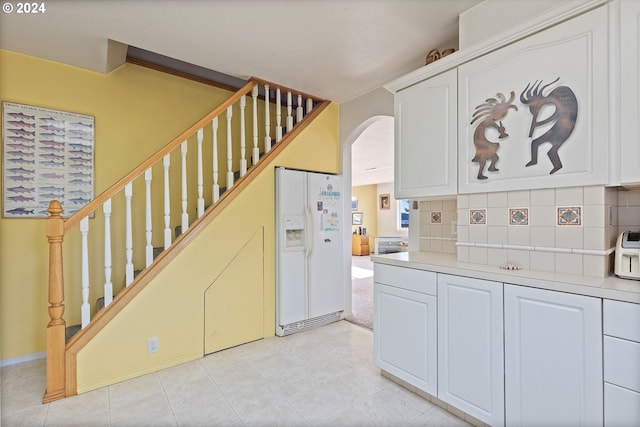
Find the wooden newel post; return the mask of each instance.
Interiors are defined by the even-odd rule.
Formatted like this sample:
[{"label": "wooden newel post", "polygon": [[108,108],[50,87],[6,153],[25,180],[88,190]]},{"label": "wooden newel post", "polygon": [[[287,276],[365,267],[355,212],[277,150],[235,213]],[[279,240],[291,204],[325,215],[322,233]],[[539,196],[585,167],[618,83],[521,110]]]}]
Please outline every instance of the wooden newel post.
[{"label": "wooden newel post", "polygon": [[64,220],[61,215],[63,209],[59,201],[54,200],[49,203],[48,211],[50,216],[46,221],[46,231],[49,244],[49,282],[48,297],[49,305],[48,309],[50,320],[47,326],[46,337],[46,389],[43,399],[44,404],[65,397],[65,335],[66,323],[63,318],[64,308],[64,292],[62,246],[64,234]]}]

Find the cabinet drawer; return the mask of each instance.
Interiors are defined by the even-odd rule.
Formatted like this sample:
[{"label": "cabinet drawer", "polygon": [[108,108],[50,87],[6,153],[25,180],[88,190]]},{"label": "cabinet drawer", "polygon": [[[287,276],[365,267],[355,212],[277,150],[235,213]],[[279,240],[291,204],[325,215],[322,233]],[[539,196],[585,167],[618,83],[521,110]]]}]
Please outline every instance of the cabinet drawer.
[{"label": "cabinet drawer", "polygon": [[635,391],[640,392],[640,343],[607,336],[604,336],[604,381],[624,387]]},{"label": "cabinet drawer", "polygon": [[437,285],[436,273],[432,272],[409,268],[393,266],[376,263],[374,265],[374,281],[383,284],[435,296]]},{"label": "cabinet drawer", "polygon": [[604,306],[603,311],[604,315],[603,326],[603,331],[605,335],[609,335],[633,341],[640,342],[640,304],[631,303],[609,300],[604,299]]},{"label": "cabinet drawer", "polygon": [[634,427],[640,425],[640,393],[605,383],[604,386],[604,425],[608,427]]}]

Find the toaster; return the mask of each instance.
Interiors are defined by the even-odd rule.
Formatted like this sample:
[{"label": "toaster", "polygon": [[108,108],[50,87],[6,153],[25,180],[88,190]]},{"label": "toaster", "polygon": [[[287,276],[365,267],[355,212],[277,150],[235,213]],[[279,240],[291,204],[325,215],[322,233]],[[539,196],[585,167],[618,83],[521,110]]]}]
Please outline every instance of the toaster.
[{"label": "toaster", "polygon": [[619,235],[616,246],[615,255],[615,264],[614,271],[616,275],[622,278],[640,280],[640,231],[635,232],[629,231],[625,231]]}]

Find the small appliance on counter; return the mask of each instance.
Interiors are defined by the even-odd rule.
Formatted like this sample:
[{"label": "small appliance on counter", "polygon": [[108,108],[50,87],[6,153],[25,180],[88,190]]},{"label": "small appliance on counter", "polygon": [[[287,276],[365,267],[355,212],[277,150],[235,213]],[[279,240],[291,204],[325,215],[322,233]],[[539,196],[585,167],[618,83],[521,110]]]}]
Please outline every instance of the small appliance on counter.
[{"label": "small appliance on counter", "polygon": [[615,254],[615,264],[614,271],[616,275],[622,278],[640,280],[640,231],[635,232],[629,231],[625,231],[618,236]]}]

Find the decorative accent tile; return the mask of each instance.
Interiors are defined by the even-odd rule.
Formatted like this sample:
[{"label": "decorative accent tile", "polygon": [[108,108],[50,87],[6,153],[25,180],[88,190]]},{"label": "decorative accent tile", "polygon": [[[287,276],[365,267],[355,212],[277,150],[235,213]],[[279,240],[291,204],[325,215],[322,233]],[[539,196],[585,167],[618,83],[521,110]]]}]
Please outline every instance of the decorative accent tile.
[{"label": "decorative accent tile", "polygon": [[440,211],[432,211],[430,217],[430,223],[433,224],[441,224],[442,222],[442,212]]},{"label": "decorative accent tile", "polygon": [[509,208],[509,225],[529,225],[529,208]]},{"label": "decorative accent tile", "polygon": [[469,223],[472,225],[483,225],[487,223],[486,209],[470,209],[470,218]]},{"label": "decorative accent tile", "polygon": [[582,208],[578,206],[571,207],[557,207],[557,225],[575,225],[579,226],[582,225]]}]

